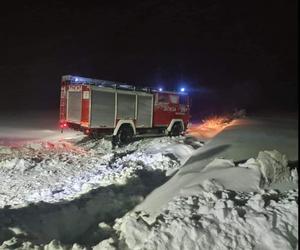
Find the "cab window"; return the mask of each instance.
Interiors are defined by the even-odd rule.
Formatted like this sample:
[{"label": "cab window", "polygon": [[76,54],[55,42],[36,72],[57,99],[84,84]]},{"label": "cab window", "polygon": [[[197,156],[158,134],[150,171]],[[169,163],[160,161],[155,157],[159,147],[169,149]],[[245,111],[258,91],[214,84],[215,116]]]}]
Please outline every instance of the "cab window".
[{"label": "cab window", "polygon": [[169,96],[167,94],[159,93],[158,94],[158,100],[157,98],[159,104],[160,103],[168,103],[169,101]]},{"label": "cab window", "polygon": [[178,104],[179,102],[179,96],[177,95],[170,95],[170,102],[173,104]]}]

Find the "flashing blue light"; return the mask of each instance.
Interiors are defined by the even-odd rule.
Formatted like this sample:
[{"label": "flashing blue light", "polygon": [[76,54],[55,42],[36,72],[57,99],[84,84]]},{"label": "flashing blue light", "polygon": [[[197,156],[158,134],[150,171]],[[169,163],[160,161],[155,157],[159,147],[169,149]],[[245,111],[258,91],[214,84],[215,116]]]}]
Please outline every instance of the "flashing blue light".
[{"label": "flashing blue light", "polygon": [[161,88],[159,88],[160,93],[163,89]]},{"label": "flashing blue light", "polygon": [[183,92],[185,91],[185,88],[181,88],[180,91]]},{"label": "flashing blue light", "polygon": [[75,78],[75,82],[79,81],[78,80],[78,78]]}]

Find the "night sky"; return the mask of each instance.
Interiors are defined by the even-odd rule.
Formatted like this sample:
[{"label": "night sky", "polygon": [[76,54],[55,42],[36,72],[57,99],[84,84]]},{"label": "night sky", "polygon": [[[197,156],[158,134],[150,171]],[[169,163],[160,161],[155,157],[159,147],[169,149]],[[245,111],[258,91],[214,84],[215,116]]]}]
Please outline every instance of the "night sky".
[{"label": "night sky", "polygon": [[70,74],[102,79],[114,80],[131,84],[155,87],[161,86],[172,91],[183,85],[193,94],[193,113],[214,112],[236,108],[246,108],[251,111],[259,111],[265,109],[295,111],[298,105],[297,84],[297,5],[295,0],[267,1],[204,1],[177,1],[173,0],[125,1],[116,4],[112,1],[32,1],[10,1],[10,7],[1,3],[0,13],[1,42],[0,80],[1,88],[0,111],[58,110],[60,81],[61,75]]}]

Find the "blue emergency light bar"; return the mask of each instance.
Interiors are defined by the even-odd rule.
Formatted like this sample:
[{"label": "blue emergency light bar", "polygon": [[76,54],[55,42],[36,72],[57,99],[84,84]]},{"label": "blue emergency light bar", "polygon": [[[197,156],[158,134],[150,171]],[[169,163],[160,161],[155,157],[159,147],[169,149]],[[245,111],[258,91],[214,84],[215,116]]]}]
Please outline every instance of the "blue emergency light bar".
[{"label": "blue emergency light bar", "polygon": [[112,81],[89,78],[77,76],[68,75],[64,75],[63,77],[62,75],[62,81],[72,85],[82,85],[80,84],[92,85],[100,87],[107,87],[119,89],[128,90],[133,90],[146,92],[150,93],[158,91],[160,92],[171,93],[184,94],[185,88],[181,88],[179,93],[177,92],[167,91],[163,91],[163,89],[161,88],[157,89],[159,90],[152,89],[148,87],[137,87],[124,83]]}]

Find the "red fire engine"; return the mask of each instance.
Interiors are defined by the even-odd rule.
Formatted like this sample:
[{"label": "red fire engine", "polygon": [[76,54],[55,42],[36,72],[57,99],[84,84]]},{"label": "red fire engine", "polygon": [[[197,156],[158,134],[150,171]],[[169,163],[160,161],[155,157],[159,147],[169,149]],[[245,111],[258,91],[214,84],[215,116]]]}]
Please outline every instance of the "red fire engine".
[{"label": "red fire engine", "polygon": [[173,136],[179,135],[186,130],[190,116],[189,114],[190,108],[188,95],[184,92],[174,92],[155,90],[147,88],[139,88],[129,85],[121,83],[67,75],[62,77],[61,86],[60,111],[60,126],[62,130],[67,127],[82,131],[87,134],[95,136],[102,135],[112,135],[114,144],[125,144],[130,142],[134,135],[148,133],[164,133]]}]

